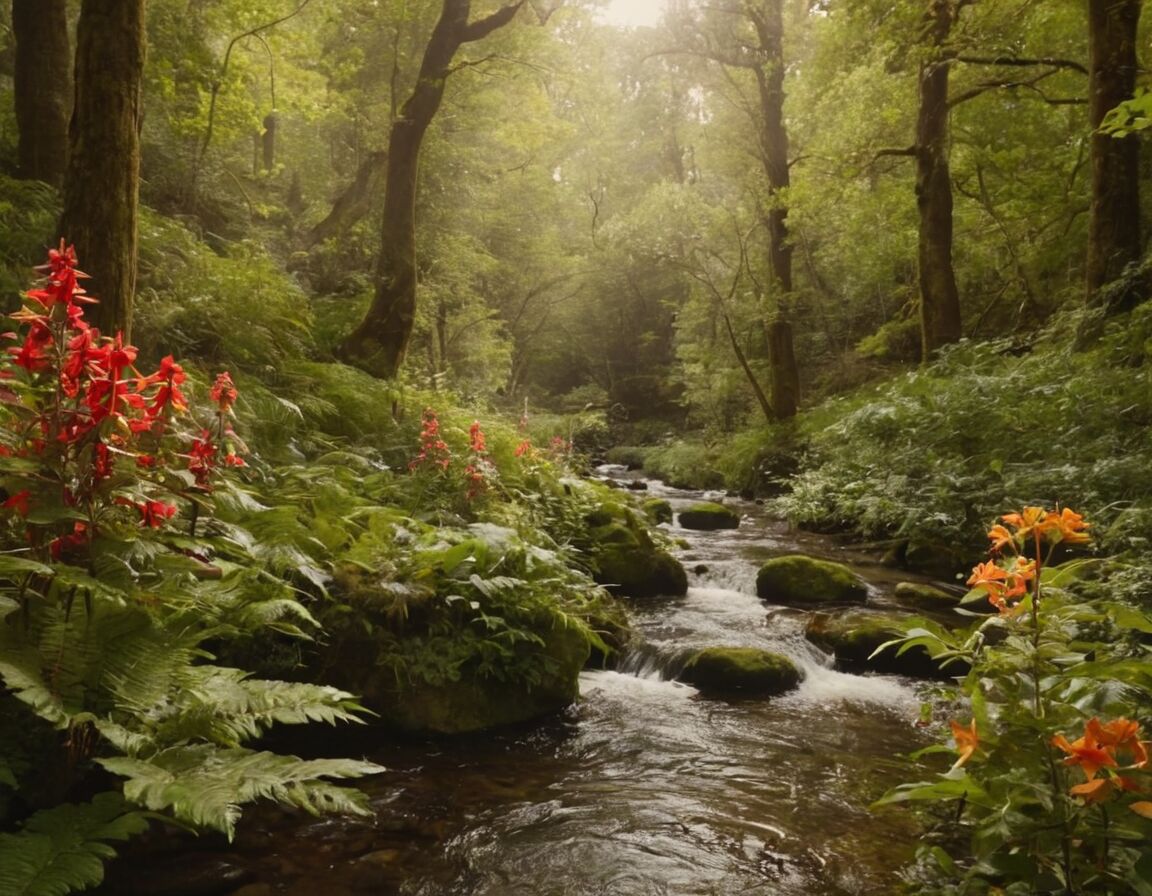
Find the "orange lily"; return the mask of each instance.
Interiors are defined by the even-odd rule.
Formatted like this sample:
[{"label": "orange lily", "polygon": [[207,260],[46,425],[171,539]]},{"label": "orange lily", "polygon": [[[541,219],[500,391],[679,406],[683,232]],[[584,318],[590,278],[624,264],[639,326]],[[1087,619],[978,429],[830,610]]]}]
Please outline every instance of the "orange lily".
[{"label": "orange lily", "polygon": [[992,540],[990,551],[997,552],[1007,545],[1011,544],[1015,545],[1015,536],[1004,525],[997,523],[992,526],[988,533],[988,537]]},{"label": "orange lily", "polygon": [[975,568],[966,583],[976,589],[983,589],[991,595],[995,593],[1001,595],[1006,588],[1007,571],[992,561],[979,563]]},{"label": "orange lily", "polygon": [[1098,743],[1108,748],[1126,750],[1132,757],[1132,765],[1139,768],[1145,767],[1148,761],[1147,743],[1139,740],[1140,726],[1138,722],[1124,718],[1118,718],[1106,723],[1100,723],[1096,717],[1087,722],[1087,728],[1091,728]]},{"label": "orange lily", "polygon": [[1088,781],[1092,781],[1096,776],[1099,769],[1104,767],[1115,768],[1117,763],[1110,748],[1099,743],[1096,734],[1099,729],[1098,719],[1093,719],[1086,725],[1085,734],[1075,741],[1070,742],[1060,733],[1051,739],[1051,744],[1066,753],[1068,757],[1064,761],[1064,765],[1080,765]]},{"label": "orange lily", "polygon": [[974,718],[967,727],[953,721],[949,722],[959,756],[952,769],[961,767],[972,757],[979,745],[979,739],[976,728],[976,722]]},{"label": "orange lily", "polygon": [[1044,522],[1050,524],[1050,531],[1056,534],[1055,541],[1072,544],[1082,544],[1091,541],[1091,536],[1083,530],[1091,526],[1084,521],[1082,515],[1068,508],[1063,508],[1057,513],[1050,514]]},{"label": "orange lily", "polygon": [[1042,508],[1035,506],[1026,506],[1021,513],[1011,513],[1002,515],[1001,520],[1016,529],[1016,537],[1024,538],[1035,529],[1043,533],[1051,524],[1046,525],[1048,513]]}]

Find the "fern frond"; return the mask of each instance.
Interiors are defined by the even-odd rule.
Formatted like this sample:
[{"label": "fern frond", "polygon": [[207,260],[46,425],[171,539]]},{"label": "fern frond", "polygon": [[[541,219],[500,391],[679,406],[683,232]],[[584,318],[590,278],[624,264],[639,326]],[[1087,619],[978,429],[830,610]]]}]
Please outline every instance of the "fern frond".
[{"label": "fern frond", "polygon": [[349,693],[327,686],[247,678],[249,673],[239,669],[199,666],[190,669],[170,712],[157,731],[158,739],[165,744],[194,740],[208,740],[219,745],[232,747],[261,735],[275,724],[362,722],[357,713],[366,712]]},{"label": "fern frond", "polygon": [[100,883],[103,879],[103,864],[116,855],[108,841],[123,841],[147,829],[147,821],[143,813],[129,807],[119,793],[107,792],[98,795],[88,804],[64,804],[34,814],[19,832],[0,834],[0,892],[6,896],[59,896]]},{"label": "fern frond", "polygon": [[124,794],[131,801],[155,811],[167,810],[183,821],[220,830],[231,839],[243,805],[265,798],[315,814],[336,812],[370,816],[366,795],[320,780],[324,778],[348,779],[379,773],[385,769],[372,763],[340,759],[301,760],[297,757],[203,744],[172,747],[148,759],[114,758],[97,760],[109,771],[125,777]]},{"label": "fern frond", "polygon": [[0,678],[19,700],[29,706],[38,716],[59,728],[67,728],[69,716],[59,696],[45,681],[42,674],[40,653],[33,648],[12,643],[0,634]]}]

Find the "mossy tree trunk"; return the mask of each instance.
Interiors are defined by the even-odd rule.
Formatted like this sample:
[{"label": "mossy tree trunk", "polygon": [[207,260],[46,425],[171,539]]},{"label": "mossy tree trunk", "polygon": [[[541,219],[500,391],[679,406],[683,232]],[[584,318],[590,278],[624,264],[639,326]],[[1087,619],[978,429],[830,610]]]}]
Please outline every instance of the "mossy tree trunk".
[{"label": "mossy tree trunk", "polygon": [[767,323],[768,357],[771,370],[771,409],[774,419],[782,420],[794,417],[798,409],[799,376],[793,344],[793,332],[785,317],[789,295],[793,290],[792,249],[787,223],[786,193],[790,185],[789,139],[784,120],[784,51],[783,0],[767,0],[759,6],[747,8],[764,59],[755,68],[761,114],[760,157],[768,185],[769,204],[764,217],[769,237],[769,258],[773,280],[779,292],[776,319]]},{"label": "mossy tree trunk", "polygon": [[72,102],[71,52],[66,0],[12,0],[12,30],[15,38],[14,71],[14,100],[18,133],[18,173],[21,178],[39,180],[59,187],[64,179],[67,160],[69,119]]},{"label": "mossy tree trunk", "polygon": [[919,240],[918,253],[922,356],[926,360],[942,346],[958,341],[962,334],[961,311],[953,264],[953,196],[948,154],[949,76],[952,60],[947,42],[963,2],[951,0],[931,0],[926,22],[929,58],[921,64],[919,74],[919,101],[914,152],[916,167],[916,193],[919,216]]},{"label": "mossy tree trunk", "polygon": [[[1097,129],[1108,111],[1133,95],[1137,68],[1136,40],[1142,0],[1089,0],[1089,113],[1091,129],[1092,191],[1086,271],[1086,287],[1089,303],[1098,302],[1102,286],[1118,278],[1128,264],[1139,260],[1141,253],[1141,230],[1139,192],[1140,145],[1138,136],[1133,134],[1120,138],[1100,133]],[[1132,294],[1109,310],[1121,310],[1139,297],[1129,290]]]},{"label": "mossy tree trunk", "polygon": [[122,332],[129,339],[137,265],[137,224],[140,151],[139,140],[141,83],[145,53],[145,0],[83,0],[78,24],[75,76],[75,100],[69,135],[69,158],[64,185],[64,206],[60,224],[61,237],[75,245],[82,269],[93,276],[87,288],[100,301],[89,310],[87,318],[107,334]]},{"label": "mossy tree trunk", "polygon": [[511,21],[524,0],[508,5],[475,22],[469,22],[471,0],[442,0],[441,13],[426,47],[415,87],[392,125],[389,138],[380,252],[375,273],[375,295],[363,321],[339,344],[337,352],[342,360],[380,378],[395,378],[404,360],[415,322],[417,303],[416,240],[416,206],[419,157],[424,137],[439,108],[456,53],[464,43],[479,40]]}]

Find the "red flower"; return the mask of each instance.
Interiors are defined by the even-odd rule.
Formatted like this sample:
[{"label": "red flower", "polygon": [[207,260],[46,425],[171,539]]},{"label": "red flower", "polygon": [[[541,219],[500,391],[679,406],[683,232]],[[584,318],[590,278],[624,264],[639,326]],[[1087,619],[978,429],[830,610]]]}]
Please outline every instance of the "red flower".
[{"label": "red flower", "polygon": [[159,528],[169,519],[176,514],[177,510],[175,506],[159,501],[149,500],[135,505],[141,516],[141,524],[150,528]]},{"label": "red flower", "polygon": [[217,449],[208,430],[202,430],[200,437],[193,440],[189,453],[188,469],[194,474],[197,485],[206,489],[210,488],[210,477],[215,467]]},{"label": "red flower", "polygon": [[485,436],[478,422],[473,422],[470,428],[470,445],[471,449],[475,454],[482,455],[486,453],[486,441]]},{"label": "red flower", "polygon": [[27,517],[30,510],[30,500],[31,494],[29,490],[25,489],[17,492],[9,497],[1,506],[14,509],[23,517]]},{"label": "red flower", "polygon": [[49,550],[51,558],[56,561],[70,558],[88,545],[90,539],[86,524],[82,522],[75,522],[72,533],[54,539],[49,545]]},{"label": "red flower", "polygon": [[225,371],[219,374],[210,390],[211,399],[216,402],[220,413],[225,414],[230,412],[238,396],[237,391],[232,381],[229,373]]},{"label": "red flower", "polygon": [[451,454],[447,445],[440,437],[440,426],[435,410],[426,407],[422,415],[422,428],[420,436],[421,447],[419,453],[409,464],[409,470],[414,471],[427,464],[437,466],[442,470],[447,470],[451,461]]},{"label": "red flower", "polygon": [[146,411],[147,428],[151,428],[151,422],[161,415],[164,410],[169,407],[175,412],[181,412],[187,409],[187,399],[178,387],[186,381],[186,375],[181,365],[175,362],[173,356],[169,355],[161,360],[158,370],[149,376],[138,380],[136,386],[137,392],[156,384],[161,384]]}]

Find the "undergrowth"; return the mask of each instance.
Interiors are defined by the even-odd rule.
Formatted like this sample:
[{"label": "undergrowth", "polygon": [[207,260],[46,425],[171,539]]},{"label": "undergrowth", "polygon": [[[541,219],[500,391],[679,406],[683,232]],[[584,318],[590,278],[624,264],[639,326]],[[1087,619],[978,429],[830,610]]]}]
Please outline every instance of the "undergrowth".
[{"label": "undergrowth", "polygon": [[1079,352],[1071,348],[1078,320],[1064,317],[1026,346],[1007,339],[979,343],[963,342],[947,350],[938,362],[825,404],[800,418],[799,425],[807,450],[789,491],[773,505],[796,524],[820,529],[850,531],[872,538],[899,538],[924,546],[958,545],[968,557],[980,554],[980,528],[1004,506],[1061,503],[1076,506],[1107,524],[1097,533],[1101,549],[1113,553],[1146,551],[1152,532],[1152,377],[1145,359],[1152,340],[1152,304],[1113,321],[1094,347]]}]

